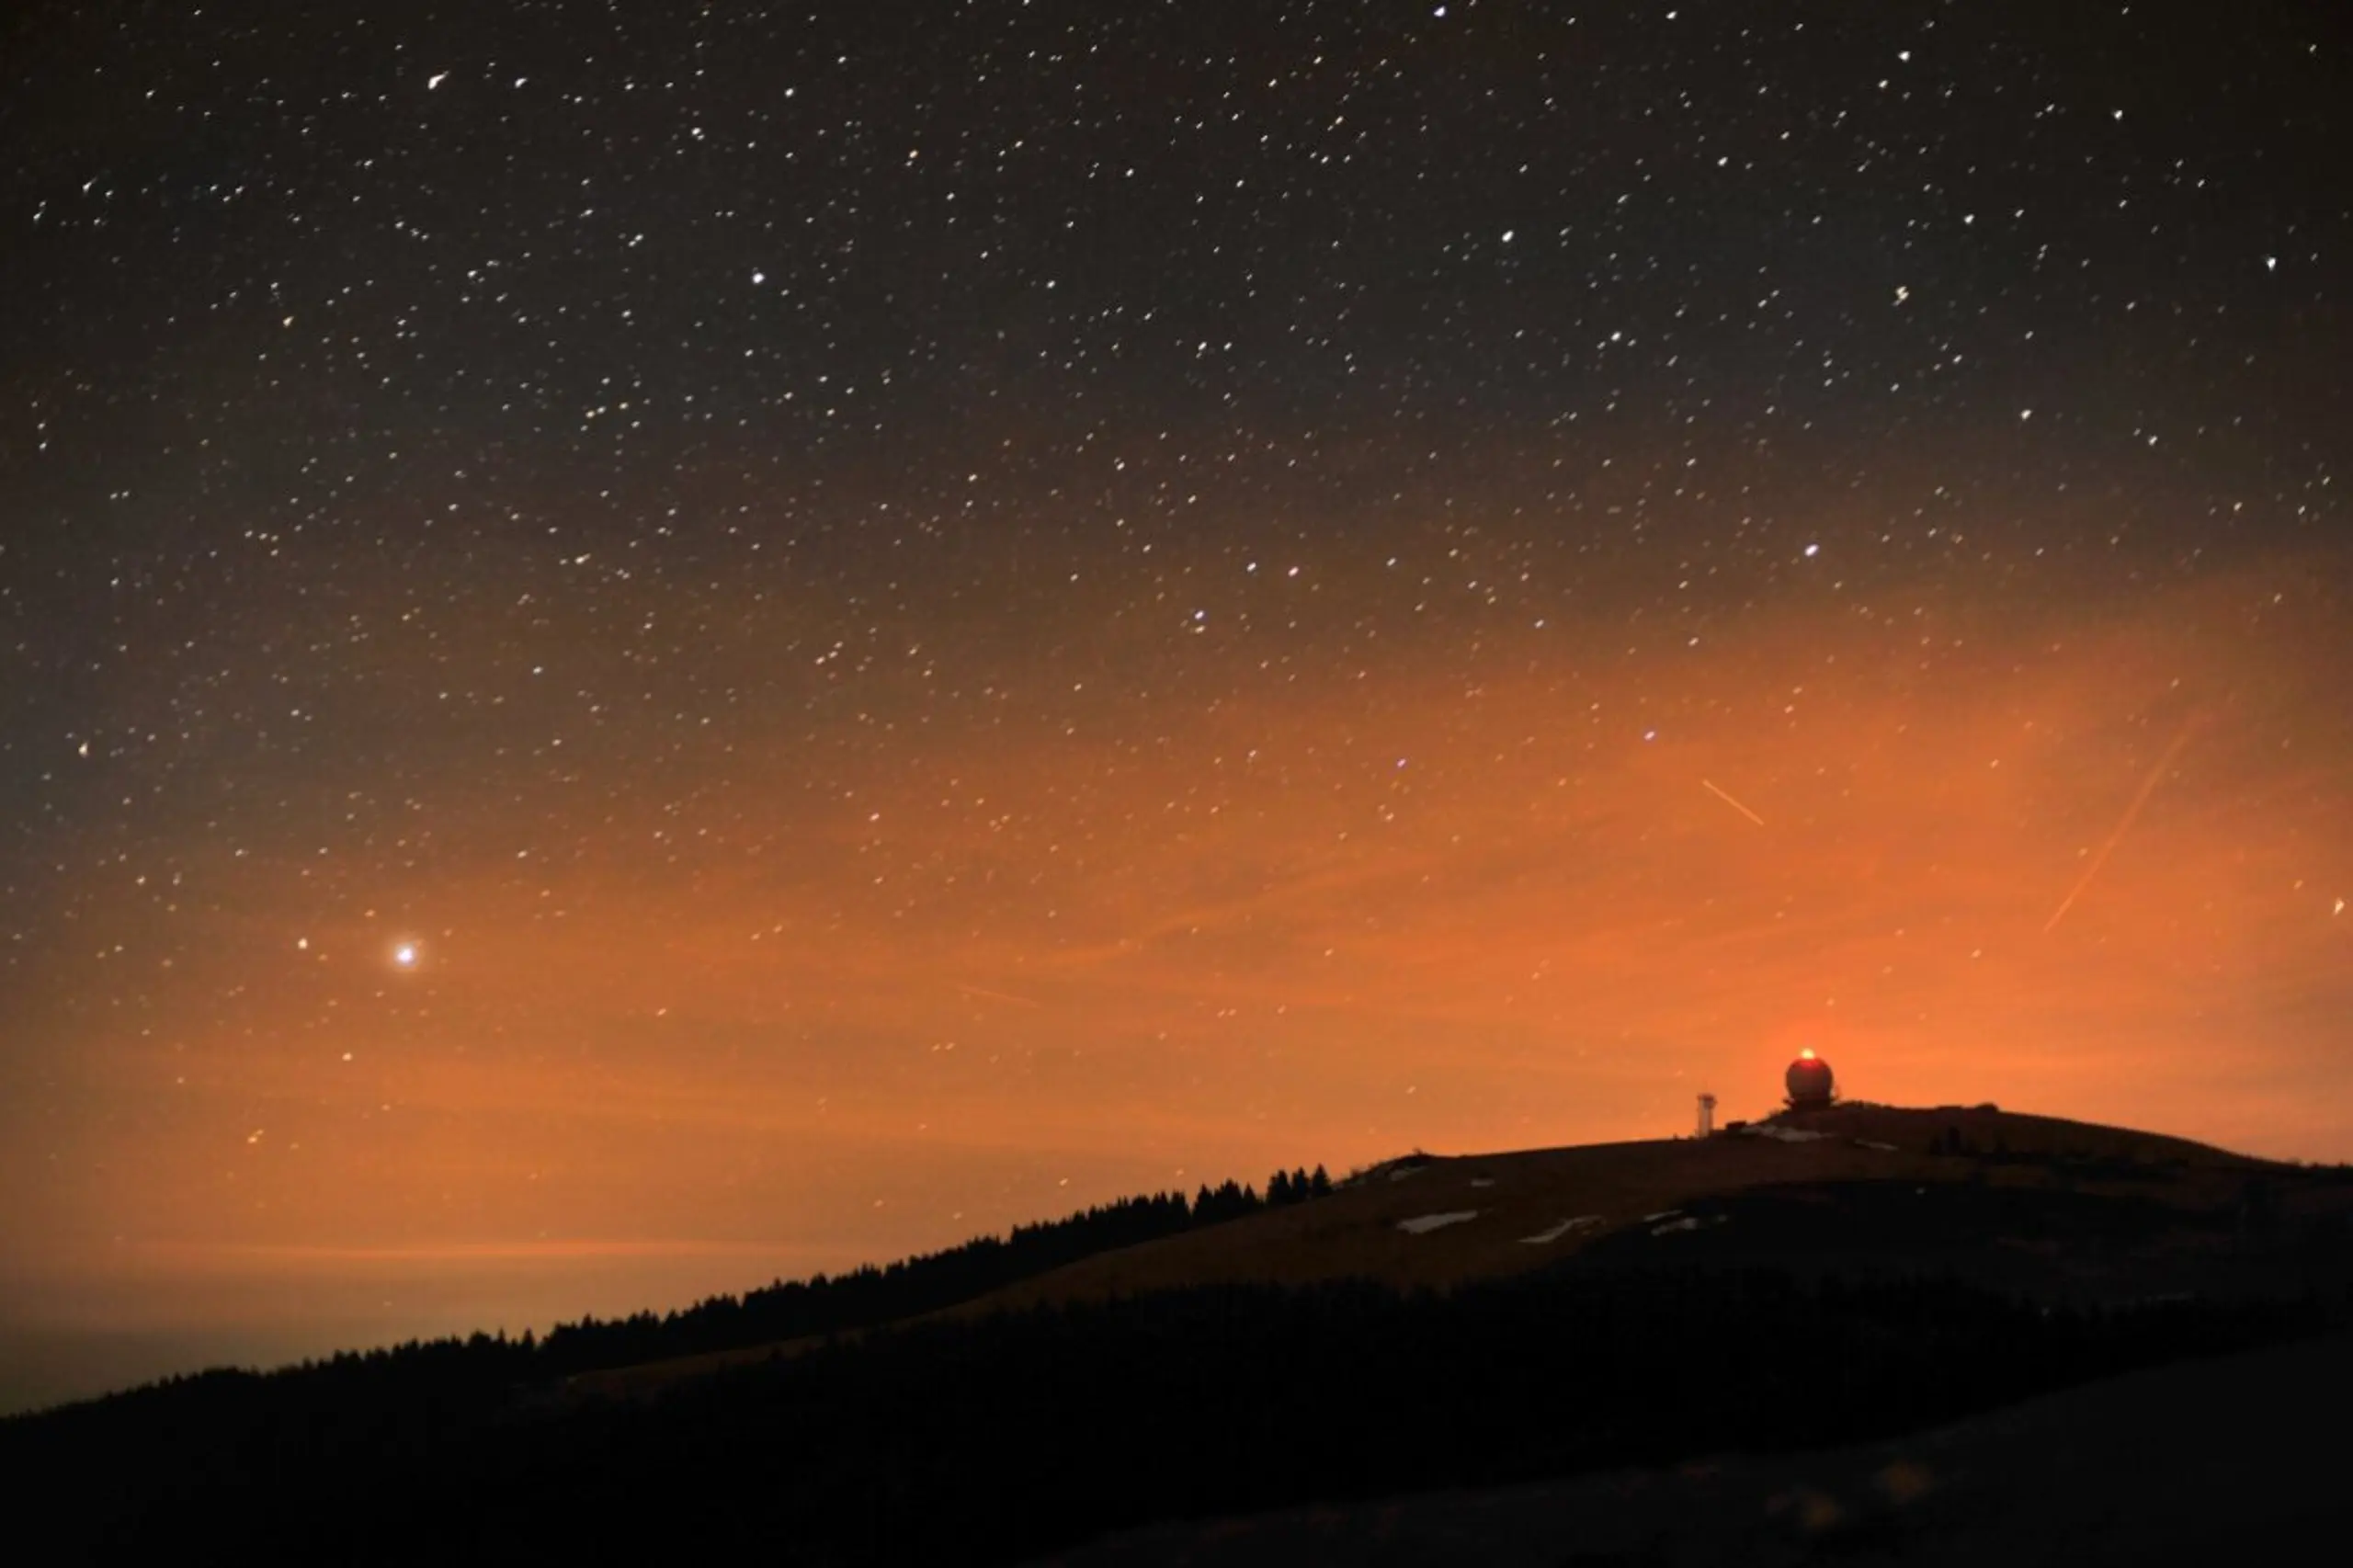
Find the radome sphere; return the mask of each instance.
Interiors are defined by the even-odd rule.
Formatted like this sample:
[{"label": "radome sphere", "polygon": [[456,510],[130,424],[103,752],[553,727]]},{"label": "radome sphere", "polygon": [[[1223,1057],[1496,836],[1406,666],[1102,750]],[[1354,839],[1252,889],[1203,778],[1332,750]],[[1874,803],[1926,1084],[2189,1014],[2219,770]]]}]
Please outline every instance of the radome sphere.
[{"label": "radome sphere", "polygon": [[1789,1103],[1791,1109],[1811,1109],[1825,1108],[1832,1102],[1835,1090],[1835,1078],[1829,1064],[1823,1061],[1809,1047],[1787,1069],[1785,1081]]}]

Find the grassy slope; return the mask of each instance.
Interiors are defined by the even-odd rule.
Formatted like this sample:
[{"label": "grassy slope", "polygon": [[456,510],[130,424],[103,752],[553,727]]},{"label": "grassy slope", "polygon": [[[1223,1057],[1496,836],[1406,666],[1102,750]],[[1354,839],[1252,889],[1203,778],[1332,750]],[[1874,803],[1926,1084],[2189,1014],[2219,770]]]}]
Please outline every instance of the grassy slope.
[{"label": "grassy slope", "polygon": [[[1443,1288],[1555,1263],[1605,1240],[1643,1228],[1645,1217],[1702,1200],[1790,1185],[1865,1181],[1938,1183],[1965,1181],[2150,1198],[2191,1212],[2219,1213],[2238,1201],[2251,1178],[2290,1168],[2169,1136],[1983,1108],[1916,1109],[1848,1105],[1774,1119],[1774,1129],[1824,1134],[1817,1142],[1791,1142],[1759,1135],[1652,1141],[1392,1163],[1327,1198],[1086,1258],[948,1310],[958,1316],[1211,1285],[1370,1278],[1404,1288]],[[641,1396],[717,1369],[794,1352],[786,1343],[585,1374],[573,1382],[577,1393]],[[1476,1210],[1477,1219],[1415,1235],[1397,1228],[1406,1219]],[[1603,1221],[1540,1245],[1524,1241],[1581,1215]],[[1974,1153],[1957,1155],[1929,1152],[1953,1131]]]},{"label": "grassy slope", "polygon": [[[1257,1215],[1215,1229],[1091,1258],[1011,1287],[963,1310],[1075,1300],[1207,1283],[1370,1278],[1404,1287],[1441,1287],[1543,1265],[1696,1200],[1784,1184],[1874,1180],[1947,1182],[1981,1175],[1992,1182],[2044,1185],[2056,1172],[2030,1161],[2070,1154],[2114,1165],[2136,1161],[2154,1172],[2181,1160],[2180,1179],[2161,1184],[2168,1200],[2200,1209],[2225,1206],[2262,1163],[2176,1139],[2008,1113],[1843,1108],[1780,1120],[1779,1127],[1825,1133],[1819,1142],[1792,1143],[1756,1135],[1647,1142],[1437,1159],[1408,1172],[1382,1171],[1324,1201]],[[2009,1161],[1928,1153],[1931,1142],[1949,1125],[1984,1151],[2006,1143]],[[1475,1210],[1479,1218],[1418,1235],[1399,1230],[1403,1220]],[[1604,1221],[1542,1246],[1524,1242],[1568,1219],[1590,1214]],[[2077,1189],[2142,1192],[2147,1183],[2083,1179]]]}]

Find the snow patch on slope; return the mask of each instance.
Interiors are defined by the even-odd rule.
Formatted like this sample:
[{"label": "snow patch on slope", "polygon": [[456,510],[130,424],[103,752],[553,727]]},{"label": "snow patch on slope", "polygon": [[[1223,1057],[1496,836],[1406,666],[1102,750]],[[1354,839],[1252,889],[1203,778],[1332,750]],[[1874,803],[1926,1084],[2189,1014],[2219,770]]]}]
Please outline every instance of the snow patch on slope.
[{"label": "snow patch on slope", "polygon": [[1597,1215],[1585,1215],[1564,1220],[1539,1233],[1519,1238],[1523,1244],[1547,1244],[1573,1233],[1604,1224],[1604,1217]]},{"label": "snow patch on slope", "polygon": [[1690,1233],[1722,1225],[1728,1222],[1729,1216],[1718,1214],[1707,1217],[1687,1216],[1675,1219],[1651,1229],[1650,1234],[1654,1237],[1682,1233]]},{"label": "snow patch on slope", "polygon": [[1422,1234],[1448,1226],[1472,1221],[1478,1217],[1478,1210],[1462,1210],[1415,1217],[1397,1221],[1397,1229],[1411,1234]]}]

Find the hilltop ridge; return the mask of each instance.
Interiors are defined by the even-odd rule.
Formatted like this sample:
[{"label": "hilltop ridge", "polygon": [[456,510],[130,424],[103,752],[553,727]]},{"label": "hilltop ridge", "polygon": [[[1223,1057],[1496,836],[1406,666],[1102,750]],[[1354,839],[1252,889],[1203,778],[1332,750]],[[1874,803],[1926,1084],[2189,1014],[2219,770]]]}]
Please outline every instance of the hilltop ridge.
[{"label": "hilltop ridge", "polygon": [[[0,1465],[77,1523],[58,1561],[120,1561],[164,1554],[392,1562],[675,1554],[686,1518],[699,1550],[826,1561],[1015,1561],[1157,1520],[1371,1499],[1888,1438],[2114,1374],[2290,1341],[2353,1324],[2353,1172],[2274,1164],[2173,1138],[1993,1110],[1835,1105],[1693,1138],[1386,1161],[1324,1193],[1269,1207],[1243,1189],[1114,1205],[999,1243],[775,1294],[823,1333],[562,1377],[571,1350],[477,1336],[263,1375],[222,1372],[0,1425]],[[732,1297],[691,1321],[698,1332],[764,1321]],[[890,1319],[876,1312],[907,1300],[931,1308]]]},{"label": "hilltop ridge", "polygon": [[1699,1139],[1679,1138],[1454,1155],[1416,1155],[1384,1163],[1317,1202],[1245,1216],[1228,1224],[1097,1255],[1013,1284],[958,1310],[986,1311],[1209,1284],[1368,1278],[1401,1288],[1448,1286],[1553,1265],[1701,1200],[1729,1199],[1761,1188],[1877,1182],[1973,1183],[1997,1188],[2152,1199],[2188,1217],[2226,1212],[2257,1178],[2293,1179],[2299,1169],[2171,1136],[1978,1107],[1917,1108],[1847,1103],[1820,1110],[1786,1112]]},{"label": "hilltop ridge", "polygon": [[[1235,1212],[1221,1222],[1098,1251],[924,1314],[966,1317],[1222,1285],[1300,1285],[1363,1278],[1398,1289],[1443,1289],[1569,1263],[1588,1252],[1608,1253],[1681,1218],[1692,1204],[1722,1204],[1759,1192],[1881,1183],[1969,1184],[2021,1196],[2153,1200],[2190,1227],[2241,1206],[2251,1183],[2298,1180],[2300,1168],[2161,1133],[2002,1110],[1991,1105],[1916,1108],[1850,1102],[1732,1123],[1707,1139],[1676,1138],[1448,1155],[1418,1152],[1373,1165],[1313,1200]],[[646,1395],[684,1379],[796,1350],[800,1342],[769,1342],[584,1373],[571,1381],[574,1393]],[[2177,1288],[2180,1274],[2154,1271],[2116,1284],[2127,1291]],[[2307,1186],[2327,1187],[2322,1173],[2304,1173]]]}]

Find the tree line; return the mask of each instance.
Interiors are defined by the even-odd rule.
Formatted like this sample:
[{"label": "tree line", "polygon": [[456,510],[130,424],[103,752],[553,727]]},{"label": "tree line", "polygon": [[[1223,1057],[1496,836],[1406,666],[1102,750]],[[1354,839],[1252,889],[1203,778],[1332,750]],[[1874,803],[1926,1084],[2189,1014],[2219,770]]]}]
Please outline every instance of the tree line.
[{"label": "tree line", "polygon": [[[1320,1163],[1313,1171],[1275,1172],[1263,1197],[1256,1187],[1233,1180],[1201,1186],[1192,1200],[1174,1191],[1128,1197],[907,1259],[710,1297],[683,1309],[558,1324],[545,1335],[484,1332],[340,1353],[267,1372],[222,1368],[172,1378],[97,1402],[174,1407],[189,1403],[232,1407],[247,1399],[329,1407],[351,1400],[376,1401],[422,1419],[499,1404],[516,1386],[657,1360],[859,1330],[941,1310],[1094,1256],[1329,1194],[1335,1185]],[[71,1410],[54,1414],[68,1422],[82,1419]]]},{"label": "tree line", "polygon": [[1062,1219],[1016,1225],[1005,1237],[983,1236],[937,1253],[801,1281],[779,1281],[741,1294],[715,1296],[681,1310],[605,1321],[587,1318],[553,1328],[538,1348],[537,1370],[558,1375],[862,1329],[940,1310],[1089,1257],[1331,1193],[1334,1184],[1320,1163],[1313,1171],[1275,1172],[1263,1197],[1256,1187],[1228,1179],[1213,1187],[1204,1182],[1189,1203],[1180,1192],[1150,1193],[1090,1207]]},{"label": "tree line", "polygon": [[[1946,1278],[1808,1281],[1775,1268],[1602,1272],[1561,1267],[1441,1292],[1403,1293],[1368,1283],[1208,1288],[894,1327],[686,1382],[653,1402],[597,1402],[534,1411],[438,1406],[426,1377],[395,1392],[233,1379],[175,1409],[97,1404],[0,1432],[0,1467],[47,1511],[50,1560],[483,1561],[745,1555],[782,1562],[1014,1562],[1142,1521],[1447,1487],[1492,1485],[1737,1449],[1767,1452],[1893,1434],[2127,1368],[2266,1342],[2344,1321],[2342,1302],[2188,1300],[2102,1310],[2039,1304]],[[421,1347],[408,1364],[419,1375],[480,1346]]]}]

